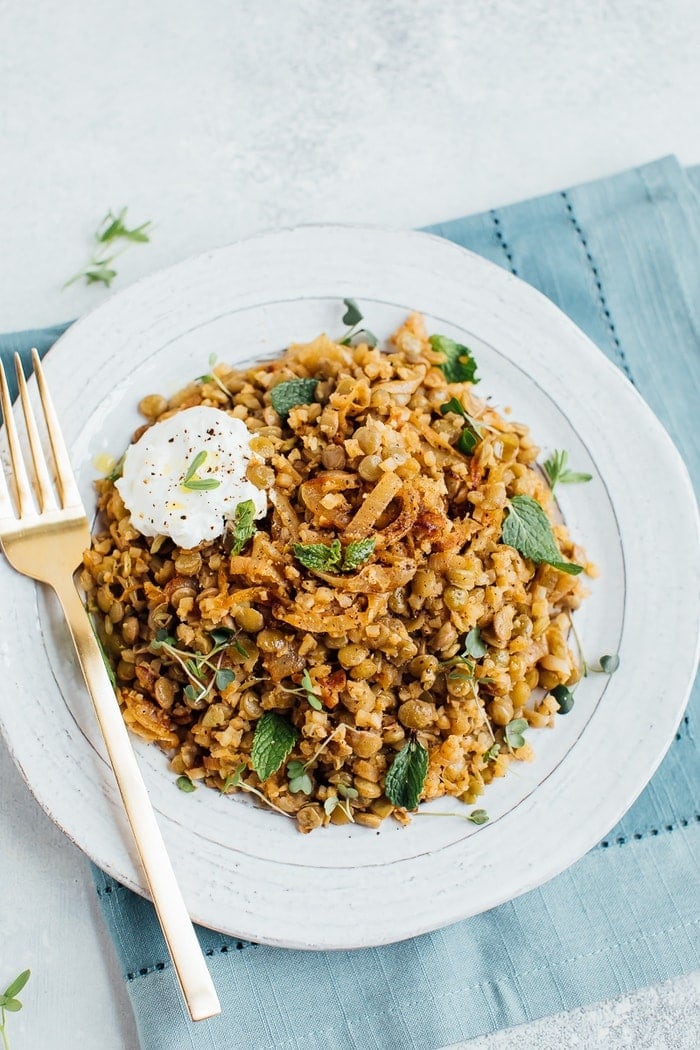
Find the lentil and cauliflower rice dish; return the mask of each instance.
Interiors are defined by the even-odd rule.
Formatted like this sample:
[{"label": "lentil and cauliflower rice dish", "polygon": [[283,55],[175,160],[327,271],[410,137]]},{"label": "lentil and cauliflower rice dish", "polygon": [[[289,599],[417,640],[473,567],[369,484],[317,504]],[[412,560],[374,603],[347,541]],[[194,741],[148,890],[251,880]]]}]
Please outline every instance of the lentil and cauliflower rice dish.
[{"label": "lentil and cauliflower rice dish", "polygon": [[[203,405],[244,423],[251,436],[246,478],[270,500],[256,516],[253,501],[242,501],[221,526],[221,534],[185,549],[164,534],[145,535],[137,529],[119,491],[119,470],[97,483],[100,519],[91,547],[84,555],[81,583],[116,684],[124,719],[134,733],[161,746],[185,791],[201,782],[223,793],[249,793],[296,822],[302,832],[349,821],[375,829],[389,816],[404,824],[420,801],[451,796],[470,804],[515,761],[530,760],[533,753],[523,734],[528,727],[551,726],[580,670],[568,643],[572,614],[586,594],[578,573],[596,573],[558,518],[549,483],[536,463],[539,452],[527,429],[475,396],[476,364],[468,350],[444,336],[428,336],[422,316],[413,313],[380,350],[368,332],[352,331],[337,343],[325,334],[254,367],[239,370],[221,363],[170,398],[147,395],[138,406],[147,420],[133,440],[170,417]],[[183,464],[181,485],[209,490],[220,484],[203,451]]]}]

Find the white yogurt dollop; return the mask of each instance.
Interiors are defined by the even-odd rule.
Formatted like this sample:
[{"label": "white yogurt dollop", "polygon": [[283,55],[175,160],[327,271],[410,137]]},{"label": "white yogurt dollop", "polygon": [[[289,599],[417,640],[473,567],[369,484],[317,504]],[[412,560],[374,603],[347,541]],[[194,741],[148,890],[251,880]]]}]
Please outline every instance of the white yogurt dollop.
[{"label": "white yogurt dollop", "polygon": [[[135,527],[144,536],[167,535],[180,547],[190,548],[223,534],[226,519],[232,519],[239,504],[248,500],[253,501],[258,519],[267,513],[267,494],[246,479],[246,469],[253,453],[250,447],[251,433],[243,421],[227,415],[224,411],[204,406],[195,406],[154,424],[125,453],[122,477],[115,483]],[[196,460],[199,465],[186,484],[186,478]]]}]

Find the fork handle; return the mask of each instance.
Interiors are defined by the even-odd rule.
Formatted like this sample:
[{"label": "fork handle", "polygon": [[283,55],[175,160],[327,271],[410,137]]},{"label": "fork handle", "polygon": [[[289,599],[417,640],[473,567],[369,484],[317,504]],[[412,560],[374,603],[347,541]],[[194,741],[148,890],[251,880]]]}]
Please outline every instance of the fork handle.
[{"label": "fork handle", "polygon": [[65,585],[54,585],[68,624],[112,767],[159,920],[191,1018],[195,1021],[218,1015],[221,1009],[217,994],[172,867],[101,652],[80,597],[72,581],[68,580]]}]

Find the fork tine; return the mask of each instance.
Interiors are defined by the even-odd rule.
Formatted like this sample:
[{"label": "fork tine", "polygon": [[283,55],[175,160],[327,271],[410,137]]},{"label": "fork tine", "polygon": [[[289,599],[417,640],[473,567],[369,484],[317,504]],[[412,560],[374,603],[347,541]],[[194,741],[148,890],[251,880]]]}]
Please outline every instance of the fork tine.
[{"label": "fork tine", "polygon": [[62,507],[76,506],[82,507],[82,502],[71,466],[68,454],[57,417],[43,372],[40,359],[36,349],[32,349],[32,360],[34,373],[36,378],[55,465],[57,481]]},{"label": "fork tine", "polygon": [[35,510],[31,493],[31,489],[25,467],[12,411],[7,381],[4,369],[0,360],[0,399],[9,448],[17,506],[17,515],[21,518]]},{"label": "fork tine", "polygon": [[21,401],[35,474],[41,511],[58,509],[39,436],[34,414],[30,400],[19,354],[15,353],[14,361]]},{"label": "fork tine", "polygon": [[10,493],[5,476],[5,472],[0,462],[0,522],[4,519],[11,519],[15,517],[15,512]]}]

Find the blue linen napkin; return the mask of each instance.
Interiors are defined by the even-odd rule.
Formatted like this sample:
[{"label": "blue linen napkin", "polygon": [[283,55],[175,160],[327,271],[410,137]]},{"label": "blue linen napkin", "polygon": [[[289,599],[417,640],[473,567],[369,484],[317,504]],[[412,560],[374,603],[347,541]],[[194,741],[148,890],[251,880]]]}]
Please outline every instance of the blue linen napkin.
[{"label": "blue linen napkin", "polygon": [[[699,752],[694,732],[699,722],[700,691],[697,687],[670,751],[648,787],[606,839],[564,874],[514,901],[450,927],[394,946],[340,953],[302,952],[253,945],[202,928],[198,932],[222,1002],[222,1016],[193,1026],[186,1015],[152,906],[94,868],[94,878],[104,916],[118,952],[144,1050],[177,1050],[205,1047],[215,1050],[344,1050],[348,1048],[429,1050],[619,994],[700,967],[699,938],[700,811],[697,799]],[[432,227],[433,231],[476,251],[535,285],[572,317],[637,387],[670,432],[697,482],[700,459],[695,437],[700,376],[700,168],[684,171],[672,157],[564,192]],[[61,328],[0,337],[0,352],[52,345]]]}]

